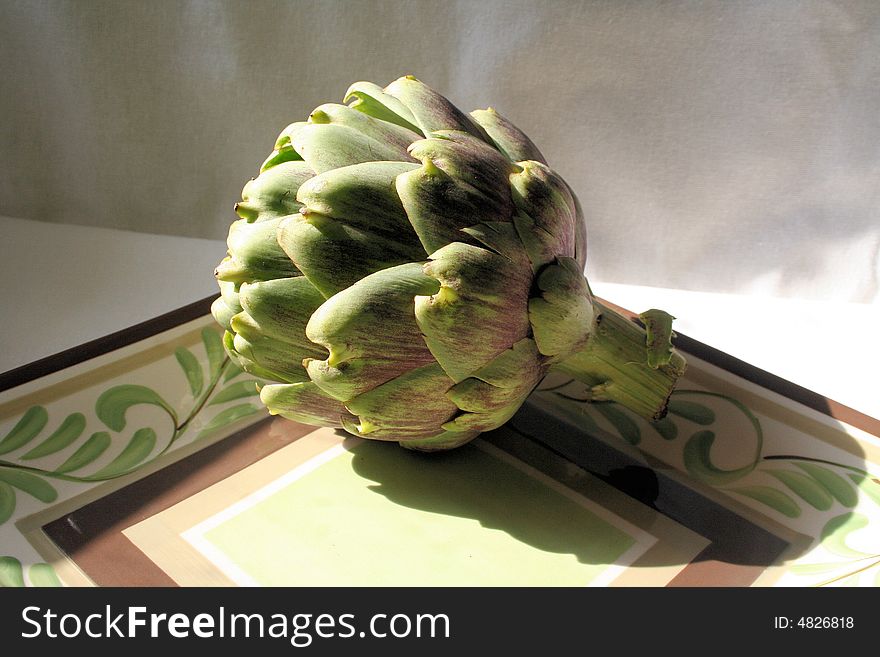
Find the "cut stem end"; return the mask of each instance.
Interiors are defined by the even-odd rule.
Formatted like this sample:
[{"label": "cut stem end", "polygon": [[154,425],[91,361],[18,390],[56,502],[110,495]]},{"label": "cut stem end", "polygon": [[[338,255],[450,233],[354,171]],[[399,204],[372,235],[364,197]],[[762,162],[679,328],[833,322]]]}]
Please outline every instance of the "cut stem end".
[{"label": "cut stem end", "polygon": [[596,401],[616,401],[641,416],[651,421],[662,419],[666,414],[668,400],[678,380],[686,369],[686,361],[678,352],[671,350],[667,363],[657,366],[652,366],[650,355],[657,346],[648,344],[648,338],[645,329],[595,299],[597,318],[592,332],[585,345],[581,350],[557,364],[554,368],[589,386]]}]

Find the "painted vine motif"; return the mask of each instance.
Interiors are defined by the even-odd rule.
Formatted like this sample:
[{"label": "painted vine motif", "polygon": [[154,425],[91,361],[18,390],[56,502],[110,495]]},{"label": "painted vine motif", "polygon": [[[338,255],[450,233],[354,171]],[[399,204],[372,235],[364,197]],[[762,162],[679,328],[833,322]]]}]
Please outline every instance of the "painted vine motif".
[{"label": "painted vine motif", "polygon": [[29,585],[33,587],[58,587],[62,586],[52,566],[46,563],[40,563],[32,564],[26,567],[17,558],[3,555],[0,559],[0,587],[23,587]]},{"label": "painted vine motif", "polygon": [[[717,489],[746,498],[791,519],[799,518],[807,507],[830,515],[816,540],[833,557],[824,563],[794,564],[789,567],[789,572],[806,576],[826,575],[817,585],[857,585],[864,575],[874,586],[880,586],[880,549],[867,552],[851,547],[847,539],[869,525],[869,517],[855,510],[860,501],[860,494],[880,507],[880,480],[862,469],[841,463],[795,454],[764,454],[764,430],[757,416],[743,402],[723,394],[702,390],[677,389],[670,398],[668,415],[660,421],[648,422],[616,403],[591,400],[585,387],[570,379],[561,382],[545,381],[538,389],[539,393],[579,403],[577,422],[588,432],[601,432],[598,420],[631,445],[639,445],[649,433],[665,442],[680,441],[683,466],[690,476]],[[719,436],[720,425],[718,415],[712,406],[720,405],[740,417],[751,430],[751,449],[749,462],[730,469],[721,468],[712,460],[712,448]],[[773,485],[744,483],[743,479],[754,472],[760,473],[774,481]]]},{"label": "painted vine motif", "polygon": [[[120,384],[105,390],[94,403],[94,416],[103,426],[86,437],[87,415],[81,412],[70,413],[55,425],[47,409],[39,405],[30,407],[0,441],[0,526],[14,515],[18,494],[29,495],[48,505],[59,497],[53,481],[95,483],[118,478],[135,471],[164,454],[190,432],[196,418],[209,411],[216,411],[192,439],[198,440],[243,418],[262,412],[262,406],[245,401],[258,395],[257,381],[251,378],[239,379],[244,372],[228,359],[217,330],[205,327],[200,334],[207,358],[204,363],[188,348],[181,346],[173,352],[192,396],[192,404],[181,413],[151,387],[135,384]],[[168,417],[170,424],[165,435],[153,426],[139,427],[126,436],[128,409],[138,405],[149,405],[161,409]],[[25,570],[16,558],[0,555],[0,586],[24,586]],[[48,564],[34,564],[27,568],[27,578],[33,586],[57,585],[57,578]],[[52,467],[41,465],[43,459],[72,449],[72,453],[59,465]],[[118,453],[100,468],[94,463],[115,448]]]},{"label": "painted vine motif", "polygon": [[[42,406],[30,407],[0,442],[0,525],[9,520],[16,508],[16,493],[25,493],[48,505],[59,497],[52,480],[94,483],[125,476],[164,454],[185,435],[201,412],[223,405],[195,436],[197,440],[238,420],[260,412],[262,407],[243,401],[258,394],[256,379],[236,380],[244,373],[228,360],[218,332],[205,327],[201,335],[207,359],[205,366],[191,350],[181,346],[174,352],[194,401],[185,413],[180,413],[152,388],[134,384],[115,385],[102,393],[95,403],[94,414],[104,427],[83,439],[88,422],[84,413],[70,413],[46,435],[50,422],[49,412]],[[537,392],[582,404],[578,422],[588,431],[601,431],[597,419],[601,418],[627,443],[638,446],[649,432],[666,442],[681,441],[684,467],[693,478],[733,494],[742,496],[792,519],[800,516],[805,505],[824,512],[838,505],[853,510],[859,502],[859,493],[880,506],[880,481],[861,468],[799,455],[764,455],[764,431],[757,417],[741,402],[727,395],[701,390],[675,390],[669,404],[669,416],[650,424],[616,403],[590,401],[587,390],[570,380],[560,383],[544,382]],[[847,538],[870,523],[866,515],[853,511],[833,515],[825,524],[817,541],[836,558],[823,563],[792,564],[790,572],[811,576],[827,575],[819,584],[856,584],[863,575],[871,576],[874,584],[880,586],[880,553],[867,553],[849,546]],[[718,436],[717,413],[707,403],[720,402],[743,417],[752,430],[754,443],[750,462],[733,469],[722,469],[712,461],[711,450]],[[57,586],[61,584],[51,566],[42,562],[24,567],[16,557],[0,556],[0,586]],[[150,405],[161,409],[171,421],[170,434],[158,451],[159,434],[154,427],[139,427],[126,439],[121,437],[127,425],[126,412],[135,405]],[[770,476],[778,485],[744,485],[741,480],[756,470]],[[75,450],[57,467],[40,467],[40,460],[77,445]],[[108,464],[98,468],[92,465],[112,447],[125,444]],[[700,427],[685,438],[683,419]]]}]

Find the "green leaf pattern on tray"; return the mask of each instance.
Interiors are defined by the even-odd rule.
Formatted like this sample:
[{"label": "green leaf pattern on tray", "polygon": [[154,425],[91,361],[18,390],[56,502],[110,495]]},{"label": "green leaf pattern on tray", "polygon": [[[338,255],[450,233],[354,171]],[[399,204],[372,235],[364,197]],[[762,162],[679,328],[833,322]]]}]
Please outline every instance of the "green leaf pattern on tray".
[{"label": "green leaf pattern on tray", "polygon": [[97,460],[112,444],[112,439],[110,434],[105,431],[96,432],[77,449],[67,460],[53,471],[57,473],[65,473],[78,470]]},{"label": "green leaf pattern on tray", "polygon": [[40,476],[30,471],[5,467],[0,469],[0,481],[32,496],[42,502],[47,503],[51,503],[57,499],[57,491],[53,486]]},{"label": "green leaf pattern on tray", "polygon": [[651,425],[664,440],[671,441],[676,439],[678,435],[678,431],[677,426],[674,421],[667,417],[665,417],[660,420],[652,422]]},{"label": "green leaf pattern on tray", "polygon": [[16,500],[14,487],[4,481],[0,481],[0,524],[4,523],[11,517],[15,509]]},{"label": "green leaf pattern on tray", "polygon": [[[537,388],[540,395],[557,397],[581,408],[584,421],[576,420],[584,431],[610,434],[635,446],[648,436],[680,447],[681,466],[692,478],[743,500],[785,524],[806,516],[806,512],[827,514],[824,528],[815,543],[841,560],[818,563],[797,563],[789,566],[789,572],[806,576],[829,575],[821,584],[857,585],[863,572],[871,571],[869,582],[880,587],[880,544],[876,555],[853,548],[846,542],[850,535],[868,525],[868,517],[854,511],[862,499],[880,506],[880,480],[855,467],[804,455],[764,455],[764,430],[758,417],[742,402],[730,396],[703,390],[676,390],[668,402],[669,413],[660,421],[648,422],[613,402],[593,402],[577,382],[546,382]],[[722,467],[716,449],[725,444],[737,446],[735,453],[740,462]]]},{"label": "green leaf pattern on tray", "polygon": [[88,477],[88,479],[97,481],[115,478],[132,471],[147,458],[155,446],[157,441],[156,432],[151,428],[141,428],[136,431],[121,452],[107,465]]},{"label": "green leaf pattern on tray", "polygon": [[[101,392],[92,408],[70,413],[57,420],[45,406],[35,405],[28,408],[5,435],[0,435],[0,525],[14,517],[19,495],[31,496],[46,505],[59,498],[54,481],[88,484],[120,477],[132,473],[166,452],[185,436],[193,440],[201,439],[244,418],[263,412],[260,404],[242,403],[248,398],[257,396],[259,382],[252,378],[237,380],[245,373],[227,358],[219,333],[212,327],[205,327],[200,334],[204,355],[185,347],[178,347],[173,354],[190,394],[189,401],[176,408],[155,389],[135,382],[115,385]],[[60,582],[51,565],[43,563],[24,566],[14,556],[0,556],[0,586],[59,586]],[[167,422],[155,420],[148,426],[130,426],[129,410],[137,406],[152,406],[167,415]],[[51,459],[60,466],[42,465]]]},{"label": "green leaf pattern on tray", "polygon": [[641,433],[638,425],[631,415],[623,410],[621,406],[612,402],[595,402],[595,409],[611,423],[622,438],[632,445],[637,445],[641,440]]},{"label": "green leaf pattern on tray", "polygon": [[10,432],[0,441],[0,455],[15,451],[32,440],[41,432],[48,422],[48,413],[45,408],[38,406],[34,406],[27,410]]},{"label": "green leaf pattern on tray", "polygon": [[21,587],[25,586],[23,568],[21,562],[16,558],[9,556],[0,556],[0,587]]},{"label": "green leaf pattern on tray", "polygon": [[827,490],[829,494],[845,507],[852,508],[856,506],[858,502],[858,492],[840,475],[828,467],[808,462],[795,462],[794,465],[799,468],[812,477],[822,486]]},{"label": "green leaf pattern on tray", "polygon": [[687,470],[694,478],[714,486],[722,486],[738,480],[750,473],[756,466],[758,460],[754,460],[739,468],[724,470],[713,463],[711,455],[712,446],[716,439],[716,433],[711,430],[702,430],[696,432],[689,438],[684,447],[683,452],[684,465]]},{"label": "green leaf pattern on tray", "polygon": [[175,351],[175,357],[186,375],[193,397],[197,397],[201,392],[203,388],[204,382],[202,366],[196,357],[190,350],[185,347],[178,347]]},{"label": "green leaf pattern on tray", "polygon": [[864,552],[851,548],[847,543],[847,538],[853,533],[868,526],[869,522],[867,517],[858,513],[845,513],[832,518],[824,527],[821,536],[823,545],[830,551],[839,556],[857,559],[872,556]]},{"label": "green leaf pattern on tray", "polygon": [[797,518],[802,514],[801,509],[792,497],[780,490],[768,486],[758,485],[740,486],[732,487],[730,490],[760,502],[765,505],[790,518]]},{"label": "green leaf pattern on tray", "polygon": [[255,396],[259,396],[259,391],[255,382],[250,380],[237,382],[229,385],[215,395],[208,404],[210,406],[222,404],[230,401]]},{"label": "green leaf pattern on tray", "polygon": [[716,419],[715,413],[708,407],[700,403],[681,399],[671,399],[668,406],[669,413],[673,414],[692,421],[698,424],[706,426],[713,424]]},{"label": "green leaf pattern on tray", "polygon": [[214,416],[200,432],[198,437],[202,437],[212,433],[218,429],[241,419],[255,414],[260,412],[260,408],[252,404],[241,404],[226,409]]},{"label": "green leaf pattern on tray", "polygon": [[126,413],[131,407],[144,404],[156,406],[163,409],[168,415],[174,425],[178,423],[177,415],[174,409],[156,392],[151,388],[142,385],[125,384],[112,387],[100,395],[95,406],[95,412],[98,418],[109,428],[117,432],[122,431],[127,424]]},{"label": "green leaf pattern on tray", "polygon": [[792,470],[771,468],[765,468],[763,471],[777,479],[799,497],[818,510],[827,511],[832,507],[834,500],[830,491],[818,480],[806,474]]},{"label": "green leaf pattern on tray", "polygon": [[849,477],[858,487],[862,492],[880,506],[880,481],[871,477],[856,473],[849,473]]},{"label": "green leaf pattern on tray", "polygon": [[[634,446],[651,437],[681,448],[682,465],[692,478],[752,502],[785,519],[800,518],[804,508],[831,514],[818,539],[823,548],[841,560],[812,564],[792,564],[790,572],[805,575],[827,575],[824,584],[856,584],[862,572],[872,571],[871,582],[880,587],[880,554],[869,554],[848,545],[849,536],[868,525],[866,516],[852,511],[862,498],[880,505],[880,482],[864,471],[841,464],[797,455],[763,455],[764,433],[758,418],[741,402],[729,396],[702,390],[676,390],[670,400],[668,416],[649,423],[614,402],[590,402],[588,393],[559,383],[539,386],[540,394],[555,395],[584,407],[578,424],[587,432],[607,431]],[[245,373],[227,358],[219,332],[206,326],[201,334],[204,357],[183,346],[173,352],[190,394],[188,407],[177,409],[152,388],[135,383],[115,385],[98,395],[91,417],[84,412],[69,413],[58,422],[43,405],[29,407],[5,436],[0,437],[0,525],[14,516],[18,494],[26,494],[48,505],[59,497],[52,480],[92,483],[123,476],[139,469],[167,451],[185,435],[196,441],[244,418],[264,411],[259,404],[247,401],[259,395],[257,379],[238,379]],[[60,586],[52,565],[41,563],[24,566],[13,556],[0,556],[0,586]],[[728,439],[749,446],[747,461],[730,468],[716,464],[715,446]],[[153,406],[167,415],[168,422],[129,428],[128,411],[135,406]],[[724,420],[733,413],[751,430],[723,433]],[[41,460],[68,450],[70,454],[57,467],[41,467]],[[754,473],[762,476],[761,481],[742,481]],[[851,511],[839,514],[840,506]]]},{"label": "green leaf pattern on tray", "polygon": [[81,413],[73,413],[68,415],[56,431],[53,432],[49,437],[32,449],[20,457],[23,460],[32,460],[50,455],[62,450],[76,440],[81,435],[85,428],[86,422],[85,416]]},{"label": "green leaf pattern on tray", "polygon": [[0,556],[0,587],[26,587],[25,578],[26,573],[32,587],[60,587],[61,583],[51,565],[44,563],[33,564],[26,568],[17,558],[9,556]]}]

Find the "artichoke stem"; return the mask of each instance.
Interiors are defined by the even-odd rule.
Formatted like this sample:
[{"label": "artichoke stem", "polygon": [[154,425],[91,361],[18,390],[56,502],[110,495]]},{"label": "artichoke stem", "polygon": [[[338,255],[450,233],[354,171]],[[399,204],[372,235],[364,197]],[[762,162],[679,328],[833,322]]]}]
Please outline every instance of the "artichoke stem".
[{"label": "artichoke stem", "polygon": [[642,327],[594,299],[597,312],[594,327],[583,348],[554,366],[555,370],[566,374],[591,387],[593,401],[615,401],[648,420],[657,421],[666,415],[668,400],[678,379],[685,371],[686,363],[681,355],[673,351],[668,363],[653,367],[649,364],[649,351],[646,332]]}]

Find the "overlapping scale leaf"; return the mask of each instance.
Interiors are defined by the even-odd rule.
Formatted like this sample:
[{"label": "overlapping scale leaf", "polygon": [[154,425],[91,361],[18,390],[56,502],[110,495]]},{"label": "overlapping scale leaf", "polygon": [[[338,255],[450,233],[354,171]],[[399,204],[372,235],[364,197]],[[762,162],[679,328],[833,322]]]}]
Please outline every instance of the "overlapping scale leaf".
[{"label": "overlapping scale leaf", "polygon": [[261,400],[272,414],[309,425],[342,428],[344,421],[352,421],[356,419],[348,411],[340,401],[329,396],[312,382],[287,384],[272,384],[264,386],[260,391]]},{"label": "overlapping scale leaf", "polygon": [[239,359],[245,359],[246,368],[254,372],[271,372],[273,379],[291,382],[308,380],[307,374],[302,364],[305,358],[326,358],[326,350],[308,340],[305,334],[305,326],[310,316],[325,300],[304,276],[241,285],[239,296],[243,312],[232,317],[230,325],[234,333],[233,348]]},{"label": "overlapping scale leaf", "polygon": [[531,139],[511,122],[492,108],[488,108],[484,110],[475,110],[469,114],[485,131],[496,147],[509,159],[514,162],[532,160],[547,164],[546,159]]},{"label": "overlapping scale leaf", "polygon": [[510,211],[511,201],[511,192],[508,178],[510,174],[519,171],[520,167],[510,161],[490,145],[479,139],[462,131],[446,130],[439,130],[431,133],[431,138],[417,141],[409,149],[412,156],[422,161],[429,159],[438,167],[450,175],[464,180],[498,207],[501,215]]},{"label": "overlapping scale leaf", "polygon": [[376,161],[413,161],[405,149],[386,141],[380,141],[368,136],[349,126],[331,123],[323,124],[309,123],[299,129],[292,138],[293,147],[312,170],[319,174],[324,172],[358,163]]},{"label": "overlapping scale leaf", "polygon": [[371,274],[327,300],[312,316],[306,328],[308,338],[330,350],[327,360],[310,360],[306,365],[310,378],[323,390],[336,399],[348,401],[412,369],[433,363],[433,357],[425,343],[413,315],[414,297],[435,293],[438,289],[437,282],[423,273],[421,263],[407,263]]},{"label": "overlapping scale leaf", "polygon": [[[267,368],[260,366],[248,356],[238,351],[236,345],[236,335],[233,329],[225,332],[223,339],[223,345],[226,352],[234,364],[239,368],[255,376],[268,380],[277,380],[280,378],[278,374]],[[247,352],[249,349],[247,340],[243,344],[240,340],[239,343]],[[298,381],[298,376],[293,379]],[[295,370],[290,370],[295,373]]]},{"label": "overlapping scale leaf", "polygon": [[287,254],[282,249],[277,240],[278,229],[283,217],[278,217],[264,221],[251,223],[244,219],[238,220],[231,225],[227,242],[229,249],[229,257],[223,260],[214,272],[219,281],[226,281],[238,284],[245,282],[262,281],[297,276],[299,272]]},{"label": "overlapping scale leaf", "polygon": [[[227,330],[222,344],[239,366],[257,376],[279,382],[261,388],[261,400],[272,412],[304,423],[344,428],[355,435],[400,441],[406,447],[430,451],[458,446],[507,420],[540,380],[553,357],[576,346],[580,318],[590,316],[589,290],[581,275],[586,243],[578,201],[525,134],[492,109],[466,113],[410,75],[382,88],[366,81],[351,85],[342,103],[317,106],[306,121],[291,124],[280,134],[260,176],[245,186],[237,212],[244,218],[230,229],[229,255],[217,269],[222,292],[211,311]],[[539,297],[528,303],[536,280]]]},{"label": "overlapping scale leaf", "polygon": [[535,267],[551,262],[558,256],[575,257],[577,211],[574,200],[567,185],[561,177],[547,166],[535,161],[518,162],[522,170],[511,175],[510,182],[514,202],[519,212],[514,221],[524,245]]},{"label": "overlapping scale leaf", "polygon": [[301,161],[288,161],[273,167],[247,183],[242,190],[242,201],[235,206],[235,210],[240,217],[249,221],[263,221],[297,212],[302,205],[296,200],[297,191],[303,183],[315,174],[306,163]]},{"label": "overlapping scale leaf", "polygon": [[276,140],[273,151],[266,159],[260,167],[261,173],[285,162],[300,160],[304,159],[300,155],[294,148],[292,142],[292,137],[299,129],[308,124],[304,121],[299,121],[289,125],[281,132]]},{"label": "overlapping scale leaf", "polygon": [[222,304],[222,308],[215,313],[212,305],[212,312],[219,323],[228,329],[229,327],[228,320],[234,315],[242,310],[238,291],[238,287],[235,283],[221,280],[217,282],[221,294],[215,302]]},{"label": "overlapping scale leaf", "polygon": [[574,225],[575,235],[575,252],[574,257],[580,266],[582,273],[585,266],[587,254],[587,244],[588,240],[587,235],[586,222],[583,214],[583,210],[580,202],[573,190],[569,186],[569,191],[574,203],[575,215]]},{"label": "overlapping scale leaf", "polygon": [[447,395],[463,413],[443,425],[444,430],[457,430],[486,431],[499,427],[510,418],[545,375],[547,368],[546,362],[538,351],[536,343],[531,338],[523,338],[472,375],[451,388]]},{"label": "overlapping scale leaf", "polygon": [[528,257],[513,225],[505,222],[485,222],[462,229],[462,232],[471,238],[477,243],[487,247],[493,251],[509,260],[517,266],[524,269],[528,269],[529,265]]},{"label": "overlapping scale leaf", "polygon": [[412,114],[414,122],[425,136],[439,130],[458,130],[467,132],[489,143],[490,141],[484,130],[469,116],[464,113],[443,96],[412,76],[405,76],[394,81],[384,89],[385,93],[399,100]]},{"label": "overlapping scale leaf", "polygon": [[401,440],[432,437],[444,432],[440,427],[458,412],[457,405],[445,394],[454,383],[435,362],[413,369],[357,397],[346,403],[347,409],[357,417],[357,421],[347,421],[344,426],[349,432],[374,439]]},{"label": "overlapping scale leaf", "polygon": [[225,330],[226,334],[230,336],[230,345],[231,343],[231,318],[243,310],[239,301],[239,296],[234,283],[225,281],[218,281],[221,294],[218,298],[213,301],[211,307],[211,312],[214,318]]},{"label": "overlapping scale leaf", "polygon": [[307,375],[301,364],[302,359],[297,359],[287,343],[267,336],[263,333],[260,326],[246,313],[241,313],[232,318],[233,340],[233,348],[245,370],[258,376],[265,377],[267,373],[271,373],[270,379],[291,382],[307,380]]},{"label": "overlapping scale leaf", "polygon": [[375,118],[350,106],[332,103],[327,103],[316,108],[309,116],[309,123],[328,123],[348,126],[366,136],[383,143],[387,142],[404,151],[414,141],[423,137],[420,132],[409,129],[388,121]]},{"label": "overlapping scale leaf", "polygon": [[529,300],[529,317],[535,340],[541,353],[548,356],[567,355],[571,353],[587,340],[590,329],[594,322],[594,311],[589,290],[579,264],[573,258],[559,257],[556,262],[548,265],[542,270],[536,280],[538,294]]},{"label": "overlapping scale leaf", "polygon": [[300,188],[298,198],[304,205],[302,213],[283,220],[278,237],[279,245],[310,281],[327,297],[351,285],[370,273],[395,265],[424,259],[426,255],[410,224],[395,190],[395,179],[402,173],[415,169],[417,165],[399,162],[367,162],[337,169],[312,178]]},{"label": "overlapping scale leaf", "polygon": [[415,451],[429,452],[450,450],[463,445],[471,441],[482,433],[479,431],[448,431],[444,430],[442,433],[426,438],[410,438],[398,443],[403,447]]},{"label": "overlapping scale leaf", "polygon": [[316,213],[353,227],[399,243],[405,249],[414,256],[412,260],[424,259],[426,255],[412,227],[396,190],[396,180],[399,175],[418,169],[418,165],[404,162],[388,162],[381,161],[357,164],[329,171],[310,180],[299,189],[298,199],[304,206],[303,214],[308,217]]},{"label": "overlapping scale leaf", "polygon": [[240,305],[264,335],[286,343],[298,352],[305,352],[301,358],[318,356],[327,353],[308,339],[305,334],[305,327],[309,317],[324,301],[323,296],[302,276],[241,285],[239,293]]},{"label": "overlapping scale leaf", "polygon": [[421,246],[404,243],[392,238],[386,238],[373,232],[351,226],[343,222],[318,213],[290,215],[279,224],[278,242],[289,258],[324,296],[329,297],[349,287],[369,274],[392,266],[425,259],[425,253]]},{"label": "overlapping scale leaf", "polygon": [[439,291],[429,296],[419,296],[415,303],[416,319],[431,352],[447,374],[457,383],[488,363],[515,343],[530,334],[527,307],[532,272],[515,261],[485,248],[457,242],[448,245],[433,254],[423,271],[441,284]]},{"label": "overlapping scale leaf", "polygon": [[350,107],[375,118],[401,126],[421,135],[420,130],[416,124],[416,120],[408,108],[398,99],[388,94],[380,87],[374,83],[366,81],[359,81],[351,85],[343,98],[343,102],[348,103]]},{"label": "overlapping scale leaf", "polygon": [[461,229],[485,222],[510,221],[513,212],[509,176],[518,168],[492,147],[466,133],[458,132],[440,132],[433,137],[414,143],[410,150],[413,156],[422,161],[422,166],[398,177],[396,186],[398,194],[411,223],[427,252],[431,253],[454,241],[468,241]]}]

